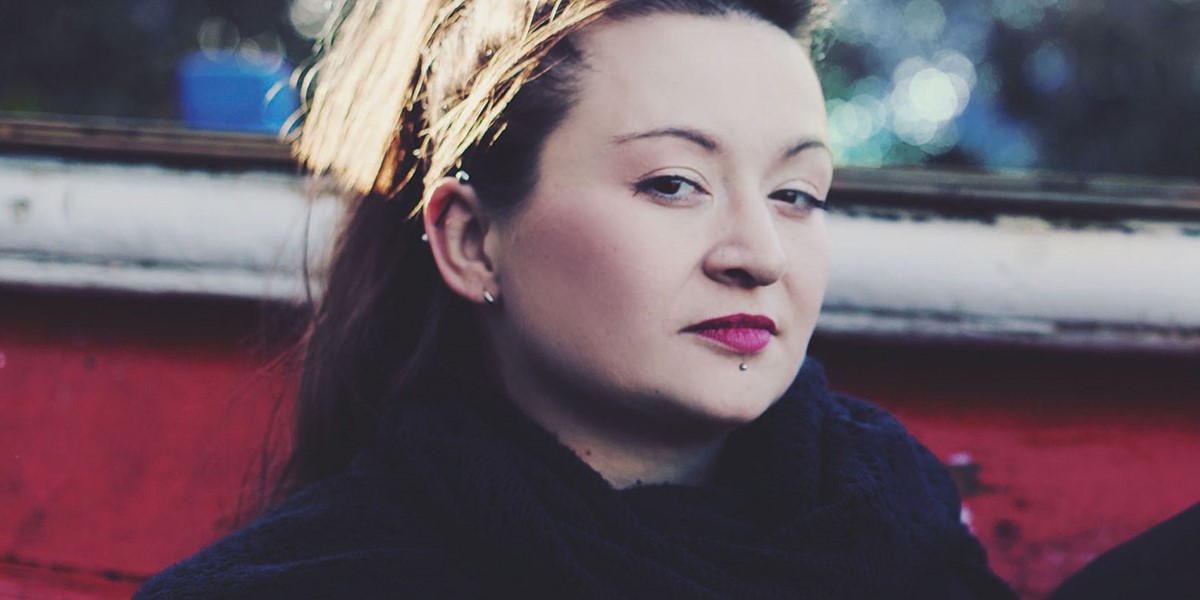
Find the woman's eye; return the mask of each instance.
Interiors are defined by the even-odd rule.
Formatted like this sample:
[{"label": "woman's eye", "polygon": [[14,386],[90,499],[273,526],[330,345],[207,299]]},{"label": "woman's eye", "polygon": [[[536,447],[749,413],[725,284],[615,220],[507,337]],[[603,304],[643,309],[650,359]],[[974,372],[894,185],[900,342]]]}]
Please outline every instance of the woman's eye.
[{"label": "woman's eye", "polygon": [[649,193],[655,196],[666,199],[675,199],[682,198],[703,190],[699,185],[681,176],[669,175],[662,175],[649,178],[637,183],[636,188],[639,193]]},{"label": "woman's eye", "polygon": [[796,206],[801,206],[819,209],[826,209],[826,201],[817,198],[811,194],[800,190],[792,189],[783,189],[770,194],[769,198],[787,203]]}]

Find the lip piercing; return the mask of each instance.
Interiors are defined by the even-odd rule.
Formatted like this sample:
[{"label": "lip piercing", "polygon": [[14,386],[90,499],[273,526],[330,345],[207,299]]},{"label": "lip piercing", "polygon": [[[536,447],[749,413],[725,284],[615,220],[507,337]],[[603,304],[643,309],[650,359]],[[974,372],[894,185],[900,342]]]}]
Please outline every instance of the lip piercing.
[{"label": "lip piercing", "polygon": [[739,364],[739,370],[745,372],[743,371],[747,371],[749,367],[746,363],[743,362]]}]

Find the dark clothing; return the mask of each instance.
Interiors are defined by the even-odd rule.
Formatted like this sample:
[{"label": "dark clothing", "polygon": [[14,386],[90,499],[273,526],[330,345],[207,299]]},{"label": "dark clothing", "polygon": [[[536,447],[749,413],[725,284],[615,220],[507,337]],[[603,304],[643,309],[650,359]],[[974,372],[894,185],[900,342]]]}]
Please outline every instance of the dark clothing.
[{"label": "dark clothing", "polygon": [[1193,600],[1200,597],[1200,503],[1095,559],[1056,590],[1047,600],[1123,600],[1133,598],[1151,598],[1157,600]]},{"label": "dark clothing", "polygon": [[959,521],[960,502],[950,478],[939,462],[891,417],[869,403],[829,393],[819,365],[809,359],[786,395],[759,419],[730,435],[711,486],[647,485],[617,491],[571,451],[493,392],[463,389],[409,405],[388,416],[382,434],[345,474],[308,487],[255,523],[150,580],[135,598],[704,598],[871,599],[1016,598],[1012,591],[988,570],[983,549]]}]

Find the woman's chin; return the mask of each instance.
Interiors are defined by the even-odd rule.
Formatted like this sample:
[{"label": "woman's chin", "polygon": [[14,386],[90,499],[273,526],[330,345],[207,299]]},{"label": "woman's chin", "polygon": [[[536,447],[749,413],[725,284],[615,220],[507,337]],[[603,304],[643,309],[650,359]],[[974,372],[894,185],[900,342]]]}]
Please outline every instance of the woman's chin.
[{"label": "woman's chin", "polygon": [[728,428],[735,428],[756,420],[766,412],[783,393],[772,390],[747,389],[742,393],[713,399],[703,404],[703,413],[711,420]]},{"label": "woman's chin", "polygon": [[791,360],[776,349],[769,349],[761,354],[745,357],[707,356],[693,362],[688,370],[683,371],[678,381],[686,390],[679,393],[680,402],[687,404],[695,414],[732,427],[743,425],[757,419],[786,392],[798,372],[803,359]]},{"label": "woman's chin", "polygon": [[685,389],[676,390],[672,404],[679,413],[676,418],[687,420],[714,431],[734,429],[758,419],[781,397],[794,377],[794,373],[773,377],[763,374],[756,378],[746,377],[746,373],[735,373],[730,376],[710,372],[689,381]]}]

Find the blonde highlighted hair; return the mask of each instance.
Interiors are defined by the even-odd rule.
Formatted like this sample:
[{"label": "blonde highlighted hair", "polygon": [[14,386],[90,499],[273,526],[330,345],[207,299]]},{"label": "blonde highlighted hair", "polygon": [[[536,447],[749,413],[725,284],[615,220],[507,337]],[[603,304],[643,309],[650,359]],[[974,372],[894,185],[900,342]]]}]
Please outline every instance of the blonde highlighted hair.
[{"label": "blonde highlighted hair", "polygon": [[[504,131],[500,117],[526,81],[536,76],[547,51],[560,39],[602,16],[612,0],[507,0],[438,2],[430,0],[361,0],[353,4],[327,45],[316,71],[317,84],[310,97],[308,110],[295,150],[306,166],[316,173],[331,173],[354,191],[391,196],[423,171],[422,188],[452,171],[469,149],[490,141]],[[456,57],[441,63],[435,57]]]}]

